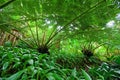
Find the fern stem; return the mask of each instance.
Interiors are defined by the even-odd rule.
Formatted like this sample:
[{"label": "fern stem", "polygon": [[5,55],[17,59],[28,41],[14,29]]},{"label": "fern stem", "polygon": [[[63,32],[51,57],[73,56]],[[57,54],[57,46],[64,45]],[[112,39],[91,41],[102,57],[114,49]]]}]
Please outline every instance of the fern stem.
[{"label": "fern stem", "polygon": [[64,29],[66,28],[66,26],[70,25],[72,23],[77,20],[77,19],[82,17],[83,16],[97,7],[105,1],[106,0],[103,0],[97,3],[93,6],[86,10],[82,13],[73,19],[63,26],[64,27],[54,33],[54,35],[50,37],[50,38],[46,43],[46,45],[59,33]]}]

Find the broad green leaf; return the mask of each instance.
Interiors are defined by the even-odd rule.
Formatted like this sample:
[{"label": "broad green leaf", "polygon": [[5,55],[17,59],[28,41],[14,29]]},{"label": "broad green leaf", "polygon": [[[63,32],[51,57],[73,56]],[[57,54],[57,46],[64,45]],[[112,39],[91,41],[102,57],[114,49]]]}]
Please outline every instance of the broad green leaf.
[{"label": "broad green leaf", "polygon": [[75,77],[77,76],[77,72],[75,67],[72,71],[72,74],[71,75]]},{"label": "broad green leaf", "polygon": [[120,65],[120,56],[118,56],[117,58],[116,56],[115,62]]},{"label": "broad green leaf", "polygon": [[85,78],[85,80],[92,80],[92,79],[88,73],[86,72],[84,72],[86,71],[82,69],[82,72]]},{"label": "broad green leaf", "polygon": [[9,64],[9,62],[5,62],[3,65],[2,70],[6,70],[8,68]]},{"label": "broad green leaf", "polygon": [[46,74],[46,77],[50,80],[63,80],[63,79],[59,74],[55,73],[50,73]]},{"label": "broad green leaf", "polygon": [[32,65],[34,64],[34,60],[33,59],[29,59],[28,62],[31,66]]},{"label": "broad green leaf", "polygon": [[31,55],[29,54],[25,54],[21,57],[26,60],[31,58]]},{"label": "broad green leaf", "polygon": [[13,66],[13,68],[19,68],[19,67],[21,64],[21,62],[16,62]]},{"label": "broad green leaf", "polygon": [[20,76],[27,70],[25,69],[23,70],[22,70],[12,75],[5,80],[19,80]]}]

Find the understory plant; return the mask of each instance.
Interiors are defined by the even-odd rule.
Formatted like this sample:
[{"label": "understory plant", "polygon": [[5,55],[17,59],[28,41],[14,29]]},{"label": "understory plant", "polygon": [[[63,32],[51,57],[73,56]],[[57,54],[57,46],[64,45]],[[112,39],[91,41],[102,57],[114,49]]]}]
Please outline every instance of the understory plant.
[{"label": "understory plant", "polygon": [[84,55],[84,56],[89,58],[95,54],[95,50],[103,45],[104,44],[100,44],[100,45],[96,42],[87,42],[89,43],[85,43],[81,45],[81,51]]},{"label": "understory plant", "polygon": [[103,62],[100,66],[91,68],[89,70],[90,75],[91,74],[93,79],[97,79],[106,80],[119,80],[120,78],[120,65],[114,64],[116,63],[111,63]]},{"label": "understory plant", "polygon": [[[76,68],[78,70],[80,70],[80,68],[84,68],[85,65],[83,61],[83,56],[80,54],[65,54],[64,52],[64,55],[60,53],[61,54],[58,54],[56,58],[54,59],[56,59],[56,63],[57,63],[62,66],[62,67],[71,69]],[[81,67],[81,65],[82,65],[82,66]]]},{"label": "understory plant", "polygon": [[64,68],[60,65],[56,63],[54,59],[56,59],[52,56],[49,56],[45,54],[43,54],[39,55],[39,53],[33,50],[29,49],[30,50],[26,49],[19,48],[15,47],[17,48],[13,48],[7,47],[8,48],[0,47],[1,52],[0,53],[0,64],[1,62],[0,67],[0,79],[11,80],[18,80],[18,79],[22,80],[26,80],[30,79],[35,80],[52,80],[50,79],[55,80],[53,79],[58,80],[77,80],[87,78],[84,76],[89,76],[83,69],[81,73],[79,72],[77,72],[76,68],[71,69],[67,68]]},{"label": "understory plant", "polygon": [[[51,80],[49,79],[55,80],[53,79],[62,80],[75,80],[84,79],[89,80],[100,79],[105,80],[110,79],[108,80],[116,79],[120,79],[120,75],[119,70],[120,65],[115,63],[110,63],[104,62],[100,65],[95,66],[91,66],[85,63],[83,57],[79,55],[63,56],[59,54],[60,55],[55,54],[53,55],[41,54],[36,51],[37,50],[29,49],[25,49],[14,47],[15,48],[7,47],[0,46],[0,66],[0,79],[15,80],[21,79],[22,80],[32,79],[35,80]],[[87,68],[83,66],[86,64]],[[81,70],[81,68],[83,69],[85,70]],[[118,59],[117,57],[116,59]]]},{"label": "understory plant", "polygon": [[[81,51],[83,54],[84,55],[84,60],[83,60],[84,63],[88,64],[88,65],[96,65],[96,66],[102,63],[101,62],[103,62],[99,59],[100,58],[95,55],[95,50],[100,47],[101,45],[98,45],[97,43],[94,42],[86,43],[86,44],[85,43],[81,46]],[[103,44],[102,44],[103,45]],[[96,54],[97,54],[97,53]]]}]

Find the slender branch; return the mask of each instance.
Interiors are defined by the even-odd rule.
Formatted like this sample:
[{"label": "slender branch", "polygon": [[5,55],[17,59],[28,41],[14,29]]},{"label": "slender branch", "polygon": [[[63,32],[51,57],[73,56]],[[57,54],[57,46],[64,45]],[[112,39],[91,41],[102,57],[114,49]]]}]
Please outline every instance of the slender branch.
[{"label": "slender branch", "polygon": [[36,20],[35,19],[36,30],[36,34],[37,40],[36,40],[38,44],[38,46],[39,48],[41,44],[40,43],[39,32],[39,28]]},{"label": "slender branch", "polygon": [[[56,28],[54,28],[49,36],[48,40],[52,39],[51,38],[54,34],[56,30]],[[45,45],[49,45],[46,41]]]},{"label": "slender branch", "polygon": [[43,32],[41,44],[42,45],[46,46],[44,44],[46,36],[46,32]]},{"label": "slender branch", "polygon": [[[76,33],[74,33],[71,35],[69,36],[73,36],[83,33],[88,33],[88,34],[92,32],[102,32],[103,31],[104,32],[106,30],[96,29],[98,30],[94,30],[84,31],[80,31]],[[55,40],[51,40],[49,44],[48,42],[48,47],[50,47],[54,45],[57,41],[56,42],[57,39],[53,39]],[[62,38],[58,39],[61,41],[62,40],[64,40],[68,38],[68,36],[62,35]]]},{"label": "slender branch", "polygon": [[0,9],[1,9],[7,6],[11,3],[15,1],[16,0],[10,0],[6,2],[1,5],[0,4]]},{"label": "slender branch", "polygon": [[38,46],[40,45],[37,44],[37,40],[36,40],[32,30],[28,22],[27,23],[27,24],[31,33],[32,36],[37,47]]}]

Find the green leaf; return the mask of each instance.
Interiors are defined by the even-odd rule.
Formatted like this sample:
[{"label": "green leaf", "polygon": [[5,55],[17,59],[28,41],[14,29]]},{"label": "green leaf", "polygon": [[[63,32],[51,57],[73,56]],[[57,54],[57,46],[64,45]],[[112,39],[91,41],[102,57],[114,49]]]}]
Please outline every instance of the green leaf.
[{"label": "green leaf", "polygon": [[82,72],[85,78],[85,80],[92,80],[92,79],[87,72],[84,72],[86,71],[82,69]]},{"label": "green leaf", "polygon": [[63,78],[57,74],[55,73],[49,73],[45,76],[47,76],[48,80],[63,80]]},{"label": "green leaf", "polygon": [[2,70],[6,70],[8,68],[9,64],[10,63],[6,62],[3,64]]},{"label": "green leaf", "polygon": [[47,56],[47,54],[43,54],[38,56],[39,60],[41,60]]},{"label": "green leaf", "polygon": [[72,76],[76,77],[77,73],[77,72],[75,67],[72,71]]},{"label": "green leaf", "polygon": [[22,58],[26,60],[26,59],[30,59],[31,57],[31,55],[29,54],[24,54]]},{"label": "green leaf", "polygon": [[117,58],[116,56],[115,63],[117,63],[119,66],[120,64],[120,56],[118,56]]},{"label": "green leaf", "polygon": [[32,75],[35,69],[35,67],[33,66],[29,66],[27,69],[29,70],[27,71],[31,73],[32,71]]},{"label": "green leaf", "polygon": [[12,45],[13,44],[9,41],[5,42],[4,46],[7,47],[11,47]]},{"label": "green leaf", "polygon": [[21,62],[16,62],[13,66],[13,68],[18,68],[21,64]]},{"label": "green leaf", "polygon": [[31,65],[33,65],[34,61],[35,60],[31,59],[27,61],[29,62],[28,63]]},{"label": "green leaf", "polygon": [[5,80],[19,80],[20,77],[23,73],[24,72],[27,70],[25,69],[23,70],[22,70],[14,74]]}]

